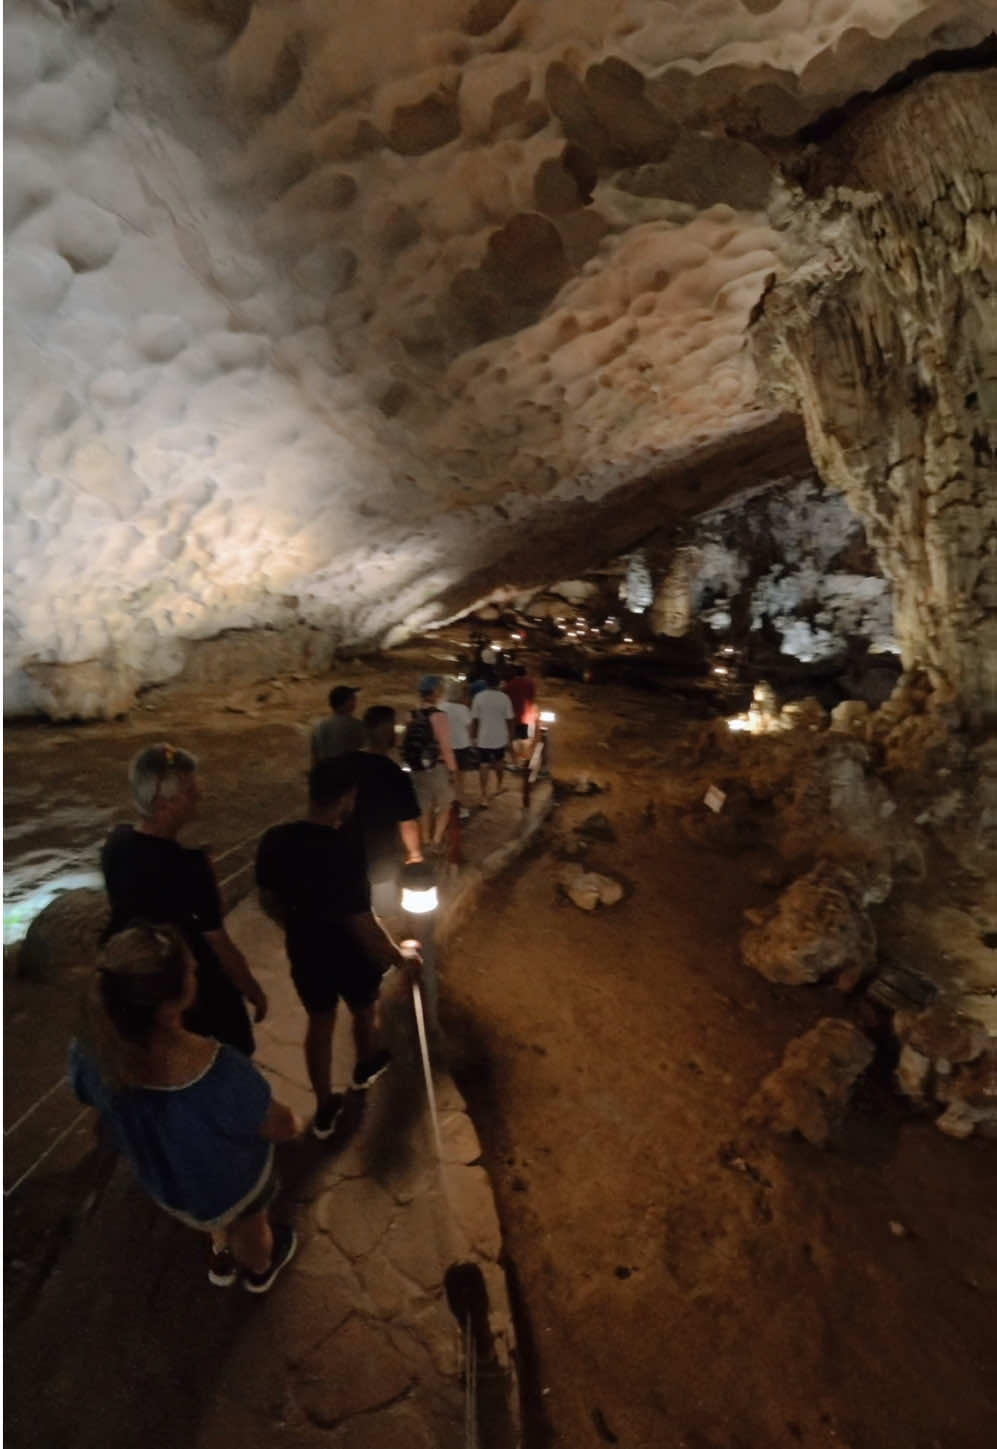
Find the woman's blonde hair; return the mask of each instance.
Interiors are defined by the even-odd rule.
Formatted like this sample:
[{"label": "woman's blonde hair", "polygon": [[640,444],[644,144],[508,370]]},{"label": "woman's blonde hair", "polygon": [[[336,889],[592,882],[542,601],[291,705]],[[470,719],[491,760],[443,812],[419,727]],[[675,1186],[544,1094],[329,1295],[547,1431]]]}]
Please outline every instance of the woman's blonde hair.
[{"label": "woman's blonde hair", "polygon": [[87,1018],[93,1047],[108,1078],[118,1084],[126,1084],[128,1076],[128,1059],[147,1046],[162,1006],[181,1000],[187,981],[189,952],[182,936],[174,926],[137,923],[112,937],[103,948],[88,999]]}]

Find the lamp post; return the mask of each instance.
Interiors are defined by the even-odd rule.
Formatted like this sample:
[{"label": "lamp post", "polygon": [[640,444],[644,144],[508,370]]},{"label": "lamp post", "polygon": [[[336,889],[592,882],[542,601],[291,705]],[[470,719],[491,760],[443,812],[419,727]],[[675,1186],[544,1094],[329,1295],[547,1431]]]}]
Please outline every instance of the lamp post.
[{"label": "lamp post", "polygon": [[[418,940],[422,947],[423,967],[422,975],[428,1018],[434,1028],[437,1024],[437,1007],[438,993],[436,975],[434,931],[434,917],[439,903],[437,886],[431,866],[424,861],[406,863],[402,869],[402,884],[401,903],[409,935]],[[401,942],[403,951],[408,943]]]}]

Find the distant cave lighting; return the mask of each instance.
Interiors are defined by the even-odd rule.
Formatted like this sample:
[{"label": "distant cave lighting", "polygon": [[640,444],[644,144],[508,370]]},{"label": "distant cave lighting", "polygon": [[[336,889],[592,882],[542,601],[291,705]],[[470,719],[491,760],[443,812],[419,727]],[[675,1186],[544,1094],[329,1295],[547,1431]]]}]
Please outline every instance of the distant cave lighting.
[{"label": "distant cave lighting", "polygon": [[519,633],[512,633],[510,636],[511,639],[518,642],[522,642],[523,636]]},{"label": "distant cave lighting", "polygon": [[753,727],[751,722],[747,716],[743,715],[728,718],[726,722],[729,730],[735,732],[753,732]]},{"label": "distant cave lighting", "polygon": [[628,635],[623,635],[623,642],[627,644],[633,644],[634,640],[632,636]]},{"label": "distant cave lighting", "polygon": [[548,710],[541,710],[538,717],[541,724],[552,724],[556,722],[556,712]]},{"label": "distant cave lighting", "polygon": [[458,673],[457,678],[458,682],[465,682],[468,676],[464,673]]},{"label": "distant cave lighting", "polygon": [[729,674],[729,669],[725,666],[718,665],[713,667],[712,672],[715,675],[725,677]]}]

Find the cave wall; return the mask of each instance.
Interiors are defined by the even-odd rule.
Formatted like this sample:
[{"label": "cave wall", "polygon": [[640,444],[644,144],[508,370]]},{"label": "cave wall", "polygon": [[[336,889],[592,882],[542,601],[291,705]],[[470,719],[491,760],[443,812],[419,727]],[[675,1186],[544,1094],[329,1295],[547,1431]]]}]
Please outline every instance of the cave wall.
[{"label": "cave wall", "polygon": [[260,655],[324,657],[325,648],[395,640],[497,586],[536,583],[623,549],[658,517],[695,513],[704,501],[683,488],[686,460],[708,457],[719,489],[726,448],[780,474],[791,441],[801,473],[809,463],[785,403],[761,396],[746,331],[766,280],[822,246],[781,174],[801,128],[930,52],[974,45],[988,32],[987,4],[814,0],[665,6],[632,0],[422,0],[418,3],[219,0],[10,0],[5,12],[7,390],[6,711],[92,714],[125,708],[136,686],[182,673],[200,641],[262,630]]}]

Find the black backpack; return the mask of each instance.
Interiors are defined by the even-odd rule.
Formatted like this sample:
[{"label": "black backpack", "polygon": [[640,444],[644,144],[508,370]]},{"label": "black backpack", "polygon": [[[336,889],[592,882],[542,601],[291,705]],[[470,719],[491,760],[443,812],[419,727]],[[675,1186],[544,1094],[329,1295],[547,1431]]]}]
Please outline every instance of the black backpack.
[{"label": "black backpack", "polygon": [[405,763],[412,771],[426,770],[432,768],[440,759],[439,745],[431,721],[431,716],[439,711],[434,708],[423,709],[412,710],[411,719],[406,728],[402,744],[402,756]]}]

